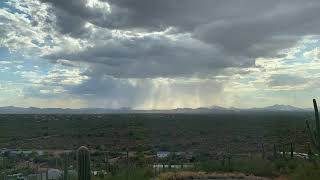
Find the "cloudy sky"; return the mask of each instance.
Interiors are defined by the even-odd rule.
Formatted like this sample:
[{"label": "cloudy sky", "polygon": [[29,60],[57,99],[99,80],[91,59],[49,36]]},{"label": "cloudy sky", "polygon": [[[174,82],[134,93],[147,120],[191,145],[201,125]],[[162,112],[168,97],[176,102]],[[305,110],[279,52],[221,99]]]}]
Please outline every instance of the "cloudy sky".
[{"label": "cloudy sky", "polygon": [[282,0],[237,0],[231,1],[217,0],[62,0],[1,0],[0,5],[0,106],[68,107],[72,108],[89,107],[102,107],[109,108],[130,107],[138,109],[166,109],[182,107],[224,106],[245,108],[266,106],[276,104],[286,104],[302,107],[311,107],[313,98],[320,97],[320,1]]}]

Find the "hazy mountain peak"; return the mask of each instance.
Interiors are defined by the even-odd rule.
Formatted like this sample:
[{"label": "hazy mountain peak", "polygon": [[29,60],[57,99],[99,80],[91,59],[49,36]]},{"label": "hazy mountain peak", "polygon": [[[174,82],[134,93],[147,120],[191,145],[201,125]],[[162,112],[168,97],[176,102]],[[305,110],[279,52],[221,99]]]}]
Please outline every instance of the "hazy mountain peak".
[{"label": "hazy mountain peak", "polygon": [[285,111],[299,111],[304,110],[304,109],[296,107],[290,105],[276,104],[274,105],[265,107],[264,109],[269,110]]}]

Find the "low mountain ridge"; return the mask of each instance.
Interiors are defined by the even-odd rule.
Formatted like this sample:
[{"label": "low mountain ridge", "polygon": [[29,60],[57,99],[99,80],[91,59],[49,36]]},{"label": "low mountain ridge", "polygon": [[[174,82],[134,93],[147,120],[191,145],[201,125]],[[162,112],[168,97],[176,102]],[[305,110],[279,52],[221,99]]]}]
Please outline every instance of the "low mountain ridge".
[{"label": "low mountain ridge", "polygon": [[277,104],[261,108],[254,108],[244,109],[232,107],[228,108],[217,106],[206,107],[192,108],[180,108],[165,110],[136,110],[128,108],[111,109],[101,108],[82,108],[78,109],[62,108],[45,108],[29,107],[27,108],[11,106],[0,107],[0,113],[3,114],[97,114],[120,113],[205,113],[220,113],[243,112],[259,112],[263,111],[282,112],[286,111],[290,112],[299,111],[303,112],[304,111],[311,111],[311,108],[299,108],[294,106],[288,105],[284,105]]}]

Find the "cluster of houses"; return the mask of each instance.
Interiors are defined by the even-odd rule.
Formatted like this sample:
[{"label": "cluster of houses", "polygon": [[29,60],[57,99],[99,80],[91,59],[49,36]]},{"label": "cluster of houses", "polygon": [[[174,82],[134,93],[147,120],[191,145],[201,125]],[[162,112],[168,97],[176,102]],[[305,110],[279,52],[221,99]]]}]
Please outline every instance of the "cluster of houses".
[{"label": "cluster of houses", "polygon": [[156,154],[157,159],[165,159],[171,157],[169,156],[174,156],[179,157],[183,159],[189,161],[193,161],[191,160],[195,157],[194,156],[192,152],[176,152],[162,151],[158,151]]},{"label": "cluster of houses", "polygon": [[3,155],[7,154],[7,155],[12,157],[22,155],[29,156],[34,153],[39,156],[44,154],[44,151],[40,150],[33,151],[29,150],[19,150],[13,149],[4,148],[0,149],[0,154]]},{"label": "cluster of houses", "polygon": [[[182,163],[178,164],[168,163],[173,159],[177,159],[181,160],[185,162],[191,162],[194,157],[191,152],[175,152],[163,151],[159,151],[151,155],[145,155],[145,158],[149,158],[154,160],[149,161],[151,167],[155,169],[178,168],[186,168],[191,167],[190,163]],[[35,167],[38,173],[25,174],[27,173],[6,174],[4,173],[0,174],[1,178],[7,180],[31,180],[35,179],[48,180],[57,180],[63,178],[63,171],[57,168],[41,168],[39,166]],[[4,157],[16,159],[20,157],[28,157],[28,159],[32,159],[37,156],[41,156],[47,153],[41,150],[21,150],[2,148],[0,151],[0,166],[3,166],[4,162]],[[111,166],[114,165],[118,166],[120,164],[126,164],[126,155],[130,158],[134,158],[137,154],[135,152],[131,152],[125,155],[127,153],[120,153],[120,156],[115,156],[112,158],[108,158],[108,162]],[[100,171],[93,171],[92,173],[95,177],[102,173],[107,174],[105,170]],[[76,175],[76,170],[69,170],[68,175]],[[57,152],[50,152],[53,153],[59,153]],[[27,166],[30,167],[30,164]]]},{"label": "cluster of houses", "polygon": [[57,169],[48,169],[47,172],[43,172],[43,171],[40,173],[25,175],[21,173],[12,174],[8,175],[5,174],[1,174],[2,179],[7,180],[40,180],[38,179],[45,180],[58,180],[62,178],[63,174],[63,173],[61,170]]},{"label": "cluster of houses", "polygon": [[[46,180],[56,180],[61,179],[62,175],[63,174],[61,170],[52,168],[41,168],[40,170],[39,168],[39,173],[37,173],[25,175],[23,173],[7,174],[6,175],[3,171],[0,175],[2,179],[7,180],[39,180],[37,179]],[[14,149],[2,148],[0,151],[1,158],[0,159],[0,166],[3,167],[5,163],[4,156],[11,158],[15,158],[23,156],[27,157],[44,155],[44,151],[40,150],[34,150],[36,151],[28,150],[20,150]]]},{"label": "cluster of houses", "polygon": [[[158,160],[158,162],[154,164],[153,164],[152,168],[159,171],[162,169],[180,169],[187,168],[191,168],[194,166],[189,162],[192,162],[194,158],[194,157],[193,153],[189,152],[174,152],[164,151],[160,151],[156,153],[156,157]],[[176,158],[184,160],[184,163],[176,164],[167,163],[165,162],[173,157],[171,156],[175,156]]]}]

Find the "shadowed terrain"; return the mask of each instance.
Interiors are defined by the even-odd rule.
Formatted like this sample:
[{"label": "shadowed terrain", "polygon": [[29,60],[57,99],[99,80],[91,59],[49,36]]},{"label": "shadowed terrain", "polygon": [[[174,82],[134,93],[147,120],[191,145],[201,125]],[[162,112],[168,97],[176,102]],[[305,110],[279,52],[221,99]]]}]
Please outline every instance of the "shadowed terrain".
[{"label": "shadowed terrain", "polygon": [[262,143],[264,144],[266,149],[271,151],[274,143],[282,143],[286,144],[293,142],[297,151],[305,151],[305,143],[309,140],[305,131],[305,119],[311,117],[313,113],[277,112],[270,113],[243,113],[221,114],[199,114],[195,115],[173,114],[126,114],[90,115],[0,115],[0,143],[1,147],[21,148],[52,149],[74,149],[82,145],[86,145],[91,148],[98,148],[99,145],[104,145],[110,150],[122,150],[128,146],[133,150],[142,149],[147,150],[154,149],[158,150],[181,151],[208,151],[216,153],[223,151],[238,153],[258,152]]}]

